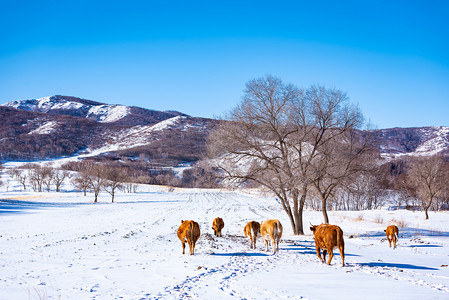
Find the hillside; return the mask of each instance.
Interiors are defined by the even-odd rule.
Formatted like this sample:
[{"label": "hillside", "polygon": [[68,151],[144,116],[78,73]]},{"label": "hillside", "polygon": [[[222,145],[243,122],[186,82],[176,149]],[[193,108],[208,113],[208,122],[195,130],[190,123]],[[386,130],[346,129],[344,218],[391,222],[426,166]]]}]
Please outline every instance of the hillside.
[{"label": "hillside", "polygon": [[[99,156],[115,159],[122,157],[134,158],[145,157],[157,162],[162,166],[172,166],[184,161],[196,161],[204,155],[206,139],[211,130],[218,124],[218,120],[191,117],[176,111],[157,111],[132,106],[112,105],[74,97],[57,95],[38,99],[11,101],[0,106],[0,154],[3,160],[29,160],[73,156],[81,153],[90,157]],[[430,155],[438,153],[449,154],[449,127],[424,127],[420,128],[396,128],[364,131],[360,133],[372,135],[382,157],[389,159],[409,155]]]},{"label": "hillside", "polygon": [[10,101],[2,105],[3,106],[23,110],[58,115],[67,115],[81,117],[103,123],[112,123],[115,125],[124,125],[131,126],[136,125],[153,124],[178,115],[185,115],[181,113],[173,111],[167,112],[156,111],[133,106],[115,105],[111,105],[89,100],[68,96],[55,95],[38,99]]},{"label": "hillside", "polygon": [[12,101],[0,106],[0,116],[2,120],[0,127],[0,154],[3,160],[30,160],[50,158],[80,154],[91,157],[99,155],[106,156],[113,158],[119,156],[134,158],[139,156],[150,157],[164,165],[175,165],[182,161],[197,161],[204,153],[205,140],[209,131],[218,123],[214,120],[201,118],[196,118],[174,111],[165,112],[150,110],[142,108],[119,105],[109,105],[89,100],[64,96],[54,96],[31,100]]}]

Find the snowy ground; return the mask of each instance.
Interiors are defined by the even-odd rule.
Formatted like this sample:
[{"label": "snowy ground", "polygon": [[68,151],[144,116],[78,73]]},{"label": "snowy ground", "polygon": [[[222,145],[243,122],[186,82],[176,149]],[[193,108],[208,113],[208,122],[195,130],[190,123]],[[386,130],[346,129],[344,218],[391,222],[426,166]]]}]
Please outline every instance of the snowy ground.
[{"label": "snowy ground", "polygon": [[[340,225],[345,233],[346,253],[346,266],[342,268],[338,250],[331,266],[320,263],[317,258],[311,233],[306,225],[321,223],[322,217],[320,212],[305,211],[306,236],[293,236],[290,226],[285,214],[275,200],[247,193],[215,190],[178,189],[169,193],[166,188],[149,187],[133,194],[120,194],[113,205],[108,194],[101,195],[99,204],[91,203],[93,196],[84,197],[78,193],[37,193],[13,191],[0,193],[0,299],[271,299],[449,299],[449,216],[448,212],[432,213],[426,222],[422,212],[396,211],[330,212],[331,223]],[[250,220],[279,218],[285,227],[279,254],[265,253],[262,240],[258,240],[256,250],[249,250],[249,241],[243,237],[243,226]],[[192,219],[198,221],[202,232],[194,256],[181,255],[181,245],[175,233],[182,219]],[[394,222],[401,224],[398,249],[389,249],[382,230]],[[226,221],[222,239],[212,236],[211,222],[218,215]]]}]

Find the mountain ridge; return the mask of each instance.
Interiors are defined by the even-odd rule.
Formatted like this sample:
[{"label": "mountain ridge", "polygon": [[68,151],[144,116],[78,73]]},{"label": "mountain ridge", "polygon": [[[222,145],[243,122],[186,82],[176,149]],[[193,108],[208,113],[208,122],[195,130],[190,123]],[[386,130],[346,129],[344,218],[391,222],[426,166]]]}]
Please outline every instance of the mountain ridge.
[{"label": "mountain ridge", "polygon": [[[142,154],[146,157],[161,159],[170,157],[175,161],[187,160],[194,161],[200,159],[205,153],[207,136],[220,121],[215,119],[197,118],[175,111],[158,111],[138,107],[103,103],[70,96],[56,95],[37,99],[12,101],[0,105],[0,154],[4,160],[48,158],[73,155],[82,151],[87,151],[92,153],[114,155],[114,153],[130,157]],[[449,126],[430,127],[393,128],[370,130],[361,132],[372,134],[382,157],[386,159],[400,158],[405,155],[423,156],[440,153],[449,155]]]}]

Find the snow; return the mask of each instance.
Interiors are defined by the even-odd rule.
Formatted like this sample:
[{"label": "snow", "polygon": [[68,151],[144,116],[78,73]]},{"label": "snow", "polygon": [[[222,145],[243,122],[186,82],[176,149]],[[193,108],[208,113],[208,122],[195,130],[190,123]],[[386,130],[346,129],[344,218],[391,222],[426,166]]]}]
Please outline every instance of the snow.
[{"label": "snow", "polygon": [[89,150],[90,152],[88,156],[98,155],[102,153],[119,150],[146,145],[150,142],[152,137],[153,133],[164,130],[176,125],[180,121],[182,117],[177,116],[160,122],[152,125],[143,125],[135,126],[122,130],[114,135],[111,142],[103,147],[93,150]]},{"label": "snow", "polygon": [[[104,146],[96,149],[86,149],[82,154],[78,154],[74,156],[55,159],[48,161],[36,161],[35,163],[43,165],[51,162],[53,167],[59,167],[64,164],[73,161],[79,161],[88,157],[93,157],[104,153],[126,149],[146,145],[150,142],[153,134],[173,127],[179,125],[180,122],[186,118],[182,116],[177,116],[152,125],[136,126],[122,130],[114,134],[110,142]],[[56,122],[49,122],[31,132],[32,133],[41,134],[50,133],[56,124]],[[4,166],[8,168],[18,167],[29,162],[22,161],[22,162],[16,161],[18,162],[5,162]],[[177,172],[183,172],[182,167],[174,171]],[[55,123],[52,128],[50,123]]]},{"label": "snow", "polygon": [[56,130],[57,125],[58,127],[58,122],[52,121],[45,123],[39,127],[29,132],[28,134],[48,134]]},{"label": "snow", "polygon": [[117,121],[127,116],[130,112],[130,108],[122,105],[95,105],[95,106],[83,104],[78,102],[70,101],[63,98],[59,98],[55,99],[55,96],[50,96],[37,99],[16,101],[7,102],[4,106],[12,107],[18,109],[20,108],[33,111],[48,112],[51,110],[69,110],[80,109],[84,107],[89,109],[87,117],[104,123],[109,123]]},{"label": "snow", "polygon": [[449,127],[441,127],[433,134],[434,136],[417,147],[416,152],[415,150],[415,155],[419,155],[423,156],[434,155],[440,152],[449,147]]},{"label": "snow", "polygon": [[[136,194],[121,193],[116,198],[116,203],[111,203],[109,194],[101,194],[97,204],[92,203],[93,196],[71,191],[71,187],[66,184],[64,193],[45,193],[22,192],[18,185],[10,186],[8,193],[4,184],[0,196],[0,299],[270,299],[397,299],[449,299],[449,264],[449,212],[432,212],[427,222],[422,212],[378,210],[374,211],[330,212],[331,223],[340,225],[345,234],[346,266],[342,268],[338,250],[330,266],[320,263],[316,255],[312,236],[306,224],[321,224],[322,214],[315,211],[304,211],[305,236],[293,236],[287,216],[273,197],[260,195],[256,190],[175,189],[172,193],[164,186],[140,186]],[[250,219],[260,221],[277,217],[285,227],[279,253],[266,252],[262,240],[257,240],[257,249],[249,250],[249,242],[243,235],[243,228]],[[193,219],[199,223],[202,231],[194,256],[181,255],[181,245],[176,235],[181,219]],[[399,229],[399,243],[396,249],[389,249],[383,231],[390,223],[403,223],[405,227]],[[222,238],[214,237],[211,227],[212,220],[219,215],[225,222]]]},{"label": "snow", "polygon": [[130,113],[130,108],[126,106],[120,105],[98,105],[90,108],[86,118],[91,118],[103,123],[111,123],[120,120]]}]

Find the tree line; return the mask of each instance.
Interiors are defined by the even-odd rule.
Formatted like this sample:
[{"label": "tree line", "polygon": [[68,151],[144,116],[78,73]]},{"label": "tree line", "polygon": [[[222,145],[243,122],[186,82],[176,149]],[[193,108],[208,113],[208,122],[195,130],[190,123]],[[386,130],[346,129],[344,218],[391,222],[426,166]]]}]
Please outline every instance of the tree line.
[{"label": "tree line", "polygon": [[[221,170],[222,180],[229,185],[239,186],[253,184],[266,188],[274,194],[289,218],[294,234],[303,234],[303,210],[308,205],[323,212],[324,223],[329,223],[328,209],[369,209],[381,206],[384,198],[385,177],[380,174],[382,161],[375,141],[367,130],[363,135],[360,130],[364,124],[364,118],[358,106],[350,103],[347,94],[337,89],[316,85],[305,88],[299,88],[292,84],[285,84],[281,79],[268,75],[248,82],[241,103],[227,114],[219,127],[209,136],[208,151],[214,166]],[[403,178],[399,189],[408,195],[419,200],[427,218],[429,210],[438,198],[447,197],[448,164],[442,156],[410,160],[407,171],[400,174]]]}]

